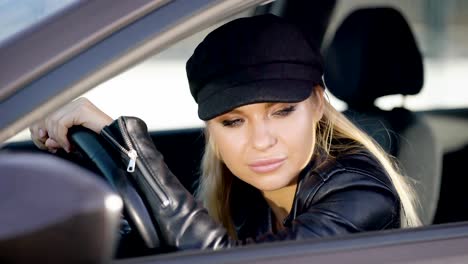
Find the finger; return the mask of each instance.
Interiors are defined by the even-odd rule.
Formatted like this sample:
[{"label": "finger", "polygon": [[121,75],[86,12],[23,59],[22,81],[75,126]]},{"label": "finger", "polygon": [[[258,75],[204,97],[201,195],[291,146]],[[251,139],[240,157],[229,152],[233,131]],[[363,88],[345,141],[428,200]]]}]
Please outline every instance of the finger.
[{"label": "finger", "polygon": [[45,145],[48,151],[49,151],[53,153],[55,153],[60,147],[61,149],[61,145],[53,139],[49,138],[48,138],[45,143]]},{"label": "finger", "polygon": [[39,138],[45,138],[47,134],[46,133],[44,130],[45,129],[39,128],[39,132],[38,135],[39,133]]},{"label": "finger", "polygon": [[45,126],[42,121],[33,125],[29,128],[31,135],[32,138],[36,138],[40,140],[41,142],[45,142],[45,141],[47,138],[47,131],[45,130]]},{"label": "finger", "polygon": [[67,111],[66,107],[62,109],[61,109],[53,114],[48,118],[47,118],[45,122],[46,128],[48,132],[48,138],[53,139],[55,143],[59,144],[60,145],[56,148],[63,148],[67,150],[68,145],[61,143],[64,142],[60,139],[59,130],[61,125],[58,121],[63,117],[61,116],[67,115]]},{"label": "finger", "polygon": [[34,144],[40,149],[45,150],[47,149],[44,144],[47,138],[47,133],[44,132],[44,129],[41,129],[38,123],[29,128],[31,134],[31,138]]},{"label": "finger", "polygon": [[48,150],[49,149],[45,146],[45,142],[46,141],[42,142],[40,140],[33,138],[32,139],[33,143],[40,149],[44,150]]},{"label": "finger", "polygon": [[56,136],[55,140],[68,152],[72,151],[71,150],[71,145],[68,139],[68,129],[74,125],[81,125],[75,121],[75,112],[73,111],[66,115],[64,115],[58,120],[56,130]]},{"label": "finger", "polygon": [[96,116],[93,112],[89,113],[90,109],[93,105],[85,98],[81,98],[68,105],[66,113],[60,116],[57,120],[57,124],[55,132],[56,140],[60,145],[62,145],[67,152],[71,152],[73,147],[68,139],[68,131],[70,127],[77,125],[81,125],[90,128],[83,119],[83,116]]},{"label": "finger", "polygon": [[61,145],[53,139],[52,138],[48,138],[45,143],[45,146],[49,148],[61,148]]},{"label": "finger", "polygon": [[45,129],[40,128],[36,134],[35,138],[36,138],[37,141],[42,143],[43,145],[45,142],[49,137],[48,138],[48,134],[45,130]]}]

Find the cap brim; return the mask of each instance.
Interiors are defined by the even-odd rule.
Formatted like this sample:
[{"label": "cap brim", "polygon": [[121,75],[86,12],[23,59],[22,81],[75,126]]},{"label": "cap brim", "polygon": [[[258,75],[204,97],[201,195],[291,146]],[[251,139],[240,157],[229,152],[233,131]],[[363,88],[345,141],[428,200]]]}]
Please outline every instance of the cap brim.
[{"label": "cap brim", "polygon": [[280,79],[276,80],[263,80],[229,88],[210,96],[211,97],[199,105],[198,112],[199,118],[206,121],[230,111],[238,107],[254,103],[273,102],[299,102],[307,99],[310,95],[315,84],[318,84],[308,80],[291,80]]}]

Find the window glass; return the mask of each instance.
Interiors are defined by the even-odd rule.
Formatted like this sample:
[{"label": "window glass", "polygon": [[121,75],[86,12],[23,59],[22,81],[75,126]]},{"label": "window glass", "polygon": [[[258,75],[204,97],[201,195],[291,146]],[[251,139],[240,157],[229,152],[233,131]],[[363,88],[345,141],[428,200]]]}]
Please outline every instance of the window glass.
[{"label": "window glass", "polygon": [[32,27],[43,21],[49,17],[78,2],[78,0],[0,0],[0,44],[12,36],[22,31]]},{"label": "window glass", "polygon": [[[409,1],[401,0],[355,0],[351,1],[338,1],[325,39],[330,40],[336,29],[347,15],[355,9],[373,6],[391,6],[400,10],[407,19],[414,34],[419,47],[423,55],[424,71],[424,85],[422,90],[418,95],[404,97],[400,95],[381,97],[375,103],[383,109],[390,109],[401,106],[414,110],[425,110],[439,108],[460,108],[468,106],[468,91],[466,87],[468,83],[468,44],[468,1],[462,1],[452,0],[448,1],[420,0]],[[332,98],[337,102],[337,98]]]}]

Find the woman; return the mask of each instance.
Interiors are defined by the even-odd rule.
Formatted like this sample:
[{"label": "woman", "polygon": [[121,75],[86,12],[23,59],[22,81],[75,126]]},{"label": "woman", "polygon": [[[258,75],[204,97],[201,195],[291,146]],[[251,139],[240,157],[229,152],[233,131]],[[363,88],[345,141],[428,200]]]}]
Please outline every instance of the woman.
[{"label": "woman", "polygon": [[61,147],[70,152],[70,145],[66,137],[68,128],[74,125],[83,125],[100,134],[120,150],[127,169],[142,190],[160,230],[161,239],[168,245],[179,249],[200,248],[223,248],[248,243],[327,236],[373,230],[420,225],[415,211],[413,192],[390,159],[372,140],[332,107],[324,98],[323,71],[321,57],[297,27],[273,15],[265,15],[231,21],[209,34],[197,48],[187,63],[187,73],[191,92],[198,105],[199,118],[206,121],[206,147],[202,165],[202,175],[197,195],[203,206],[183,187],[167,168],[160,153],[154,147],[142,120],[131,117],[121,117],[115,121],[85,99],[74,101],[31,128],[32,138],[38,147],[54,152]]}]

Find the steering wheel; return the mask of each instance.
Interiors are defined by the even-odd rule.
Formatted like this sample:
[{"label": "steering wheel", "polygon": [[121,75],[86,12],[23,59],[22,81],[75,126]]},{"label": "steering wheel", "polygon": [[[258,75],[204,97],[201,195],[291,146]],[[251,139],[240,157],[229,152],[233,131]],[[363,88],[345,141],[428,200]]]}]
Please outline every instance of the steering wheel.
[{"label": "steering wheel", "polygon": [[131,228],[138,232],[146,246],[150,249],[159,248],[160,242],[157,232],[144,203],[134,186],[127,177],[126,171],[117,164],[112,157],[110,149],[106,142],[102,139],[96,133],[91,130],[81,126],[75,126],[69,129],[69,137],[71,141],[76,147],[77,151],[84,157],[92,161],[103,175],[106,180],[111,186],[122,198],[124,205],[124,212]]}]

